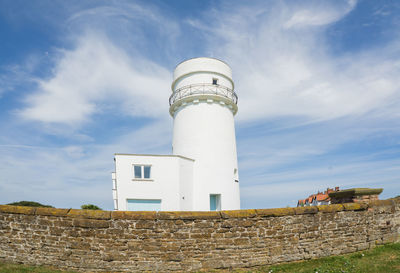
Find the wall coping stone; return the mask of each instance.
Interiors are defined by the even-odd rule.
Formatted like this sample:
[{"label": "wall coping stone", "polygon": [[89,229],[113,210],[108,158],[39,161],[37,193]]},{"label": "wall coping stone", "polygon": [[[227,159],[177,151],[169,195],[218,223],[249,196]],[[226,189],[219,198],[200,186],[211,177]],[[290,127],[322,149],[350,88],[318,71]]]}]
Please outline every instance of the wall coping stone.
[{"label": "wall coping stone", "polygon": [[134,220],[147,220],[156,219],[156,211],[112,211],[111,214],[111,219]]},{"label": "wall coping stone", "polygon": [[342,190],[338,191],[329,193],[329,197],[334,197],[339,198],[355,196],[372,195],[379,195],[383,190],[383,188],[354,188],[350,189]]},{"label": "wall coping stone", "polygon": [[258,216],[267,217],[276,217],[290,215],[294,215],[295,213],[295,212],[294,208],[288,207],[290,208],[281,208],[263,209],[256,209],[256,212]]},{"label": "wall coping stone", "polygon": [[256,210],[254,209],[247,209],[245,210],[225,210],[221,211],[221,217],[224,218],[251,218],[256,216]]},{"label": "wall coping stone", "polygon": [[291,215],[314,214],[319,212],[326,213],[343,211],[353,211],[366,210],[370,208],[385,206],[395,206],[396,203],[400,203],[400,197],[383,200],[378,200],[367,203],[352,203],[325,205],[319,206],[294,207],[283,208],[261,209],[230,210],[218,211],[161,211],[157,212],[153,211],[111,211],[95,210],[67,209],[36,207],[5,205],[0,205],[0,212],[4,213],[19,214],[52,216],[89,219],[106,220],[114,219],[131,220],[173,220],[180,219],[184,220],[207,219],[236,218],[269,217],[278,217]]},{"label": "wall coping stone", "polygon": [[36,207],[21,206],[5,205],[0,205],[0,212],[2,212],[14,214],[20,214],[31,215],[35,214],[36,208]]},{"label": "wall coping stone", "polygon": [[218,211],[158,211],[156,215],[156,219],[169,220],[173,220],[178,219],[187,220],[192,219],[190,220],[201,219],[217,219],[221,218],[221,213]]},{"label": "wall coping stone", "polygon": [[345,211],[353,211],[366,210],[368,208],[368,204],[366,203],[344,203],[343,206]]},{"label": "wall coping stone", "polygon": [[318,213],[318,207],[316,206],[307,206],[303,207],[298,207],[294,208],[295,212],[296,215],[309,214],[314,214]]},{"label": "wall coping stone", "polygon": [[96,210],[78,209],[70,209],[67,215],[67,217],[76,218],[80,218],[99,219],[111,219],[111,211]]},{"label": "wall coping stone", "polygon": [[344,206],[341,204],[333,204],[329,205],[324,205],[318,206],[318,211],[320,212],[327,213],[343,211],[344,210]]},{"label": "wall coping stone", "polygon": [[65,216],[69,213],[70,209],[49,208],[47,208],[49,207],[37,207],[35,213],[36,215],[51,216]]}]

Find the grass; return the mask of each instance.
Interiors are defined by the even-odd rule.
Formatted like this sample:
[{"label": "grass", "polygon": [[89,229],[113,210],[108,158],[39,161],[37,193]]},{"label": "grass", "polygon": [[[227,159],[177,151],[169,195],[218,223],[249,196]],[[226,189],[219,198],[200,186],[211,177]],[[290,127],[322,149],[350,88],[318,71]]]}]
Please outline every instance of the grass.
[{"label": "grass", "polygon": [[[256,273],[254,272],[265,273],[320,273],[375,273],[379,272],[390,273],[400,272],[400,243],[396,243],[377,247],[371,250],[344,255],[324,258],[300,262],[295,262],[284,264],[260,267],[255,269],[242,269],[234,270],[233,272],[243,273],[247,272]],[[68,272],[72,273],[72,271],[62,271],[53,269],[46,267],[31,266],[10,264],[0,262],[0,273],[23,273],[27,272],[44,273],[55,273]],[[220,270],[212,272],[221,272]]]},{"label": "grass", "polygon": [[373,249],[346,255],[336,256],[306,261],[261,267],[256,269],[246,270],[239,270],[236,272],[242,272],[279,273],[342,273],[392,273],[400,273],[400,243],[396,243],[377,247]]},{"label": "grass", "polygon": [[73,271],[67,271],[57,270],[53,268],[49,267],[39,266],[32,266],[17,264],[12,264],[1,262],[0,263],[0,273],[33,273],[77,273]]}]

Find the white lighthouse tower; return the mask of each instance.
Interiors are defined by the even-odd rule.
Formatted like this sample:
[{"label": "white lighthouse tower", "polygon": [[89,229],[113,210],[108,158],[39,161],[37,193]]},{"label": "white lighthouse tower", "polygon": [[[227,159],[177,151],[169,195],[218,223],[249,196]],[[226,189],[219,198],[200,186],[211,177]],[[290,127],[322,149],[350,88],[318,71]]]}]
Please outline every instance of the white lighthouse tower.
[{"label": "white lighthouse tower", "polygon": [[198,211],[229,210],[240,209],[240,200],[234,117],[237,111],[237,97],[234,91],[231,68],[225,63],[217,59],[201,57],[187,60],[181,63],[175,68],[172,85],[172,94],[169,99],[170,107],[169,111],[174,120],[172,155],[136,154],[116,153],[114,158],[115,162],[115,171],[112,175],[114,204],[115,210],[126,210],[141,211],[145,210],[178,211]]},{"label": "white lighthouse tower", "polygon": [[194,210],[213,210],[240,209],[240,201],[234,117],[237,111],[237,96],[234,92],[234,86],[231,69],[226,63],[214,58],[202,58],[189,59],[181,63],[175,68],[172,86],[173,93],[170,98],[170,114],[174,118],[173,137],[173,154],[188,157],[195,160],[193,168],[193,192],[192,201]]}]

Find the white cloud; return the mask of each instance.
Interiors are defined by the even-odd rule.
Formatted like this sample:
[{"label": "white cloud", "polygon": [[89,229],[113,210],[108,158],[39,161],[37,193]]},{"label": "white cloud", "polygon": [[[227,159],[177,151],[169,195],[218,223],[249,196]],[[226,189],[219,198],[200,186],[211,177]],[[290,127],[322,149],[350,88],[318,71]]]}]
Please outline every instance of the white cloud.
[{"label": "white cloud", "polygon": [[339,1],[339,6],[334,7],[330,6],[330,2],[319,2],[317,7],[309,5],[307,8],[303,8],[294,12],[290,19],[284,23],[284,28],[294,28],[312,26],[317,26],[326,25],[338,21],[354,8],[357,2],[356,0],[350,0],[342,4]]},{"label": "white cloud", "polygon": [[283,3],[266,8],[265,4],[244,7],[240,6],[219,14],[212,28],[192,23],[207,32],[208,49],[216,56],[225,60],[232,66],[236,88],[239,98],[239,106],[238,119],[243,122],[251,120],[266,119],[281,117],[302,117],[310,121],[329,120],[348,116],[361,115],[389,107],[387,114],[394,114],[400,106],[399,104],[393,105],[394,101],[400,101],[400,72],[398,50],[393,44],[378,48],[368,48],[361,52],[338,55],[333,53],[325,35],[325,29],[315,28],[315,25],[332,24],[345,17],[355,6],[355,1],[350,1],[342,5],[335,1],[327,5],[319,4],[292,7]]},{"label": "white cloud", "polygon": [[22,118],[51,123],[80,124],[88,120],[94,114],[109,110],[123,113],[127,115],[155,117],[168,111],[166,103],[169,94],[170,72],[164,68],[148,60],[138,57],[134,58],[128,55],[122,50],[116,47],[105,37],[90,33],[81,37],[75,49],[62,51],[54,69],[53,75],[48,79],[38,79],[38,90],[30,95],[26,100],[27,107],[20,112]]},{"label": "white cloud", "polygon": [[145,117],[159,117],[161,113],[167,113],[167,102],[170,91],[171,72],[162,66],[155,56],[161,47],[166,55],[175,47],[175,38],[180,33],[179,24],[164,15],[157,7],[149,5],[142,5],[128,1],[122,1],[117,4],[106,1],[100,1],[95,4],[87,3],[78,3],[74,6],[66,5],[60,15],[64,24],[60,25],[60,19],[49,16],[42,20],[54,23],[63,34],[62,41],[70,46],[66,49],[54,49],[53,67],[51,76],[36,78],[37,89],[25,98],[26,106],[19,111],[20,116],[28,120],[34,120],[53,125],[65,124],[73,126],[78,126],[92,119],[94,114],[112,113],[118,115],[125,115]]}]

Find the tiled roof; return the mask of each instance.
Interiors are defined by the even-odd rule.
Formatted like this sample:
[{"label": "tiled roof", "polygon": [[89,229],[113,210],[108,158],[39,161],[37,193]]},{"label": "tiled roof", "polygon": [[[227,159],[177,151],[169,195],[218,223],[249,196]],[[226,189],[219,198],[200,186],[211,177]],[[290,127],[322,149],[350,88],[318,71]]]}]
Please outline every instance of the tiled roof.
[{"label": "tiled roof", "polygon": [[339,191],[339,187],[335,187],[334,189],[329,188],[324,192],[318,192],[317,194],[313,194],[303,200],[303,199],[298,200],[298,205],[303,204],[310,204],[315,200],[319,202],[326,201],[330,201],[329,193],[335,192]]},{"label": "tiled roof", "polygon": [[330,199],[328,194],[321,194],[323,193],[319,194],[316,196],[317,201],[322,201]]}]

